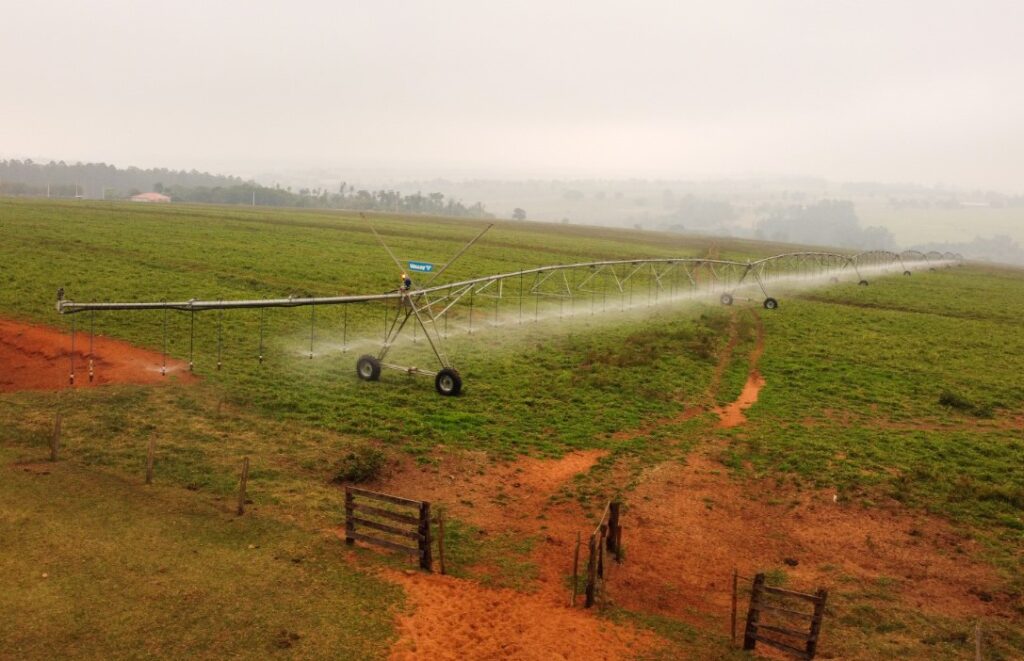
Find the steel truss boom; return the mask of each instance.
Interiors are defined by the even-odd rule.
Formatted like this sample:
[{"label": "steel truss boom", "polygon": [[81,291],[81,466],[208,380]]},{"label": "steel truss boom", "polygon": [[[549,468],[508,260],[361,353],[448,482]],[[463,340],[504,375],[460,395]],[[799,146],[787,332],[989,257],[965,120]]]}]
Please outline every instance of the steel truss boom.
[{"label": "steel truss boom", "polygon": [[[101,302],[81,303],[68,300],[58,301],[57,308],[61,315],[93,310],[162,310],[196,311],[263,308],[285,308],[315,305],[333,305],[395,300],[410,296],[431,295],[463,289],[468,293],[471,289],[479,292],[496,282],[527,276],[537,276],[539,285],[553,276],[573,270],[607,268],[613,274],[620,290],[646,266],[665,266],[699,268],[706,266],[715,276],[720,275],[723,269],[759,270],[771,264],[786,261],[805,262],[810,259],[832,259],[849,266],[857,266],[862,256],[875,255],[877,251],[852,256],[826,252],[798,252],[782,254],[746,262],[731,260],[692,258],[648,258],[624,260],[606,260],[544,266],[502,273],[417,289],[410,292],[395,291],[373,294],[319,297],[293,297],[270,299],[162,301],[140,302]],[[928,262],[960,259],[956,256],[945,257],[938,253],[930,253],[924,256]],[[623,277],[616,271],[617,267],[626,267],[627,272]],[[664,278],[665,272],[653,272],[656,279]],[[579,291],[590,279],[586,279],[576,286]]]},{"label": "steel truss boom", "polygon": [[[501,300],[518,296],[518,315],[522,322],[524,296],[534,296],[535,318],[541,296],[559,300],[559,311],[567,301],[575,315],[579,298],[589,302],[592,315],[597,298],[606,309],[609,290],[621,308],[634,307],[634,296],[646,297],[647,305],[682,294],[716,293],[722,304],[732,305],[734,292],[750,281],[763,291],[765,309],[775,309],[779,302],[768,294],[768,284],[830,275],[834,282],[843,274],[855,275],[860,285],[866,285],[865,272],[896,268],[910,276],[909,264],[935,268],[963,262],[962,256],[951,253],[908,251],[900,253],[878,250],[852,254],[813,251],[791,252],[748,261],[686,257],[590,261],[534,267],[442,284],[432,284],[441,273],[485,234],[488,226],[454,255],[424,286],[404,286],[392,291],[374,294],[266,299],[80,303],[64,299],[63,290],[58,293],[57,311],[63,315],[91,311],[117,311],[174,310],[192,313],[193,330],[195,312],[217,310],[313,307],[311,324],[315,326],[316,306],[380,302],[396,304],[397,312],[386,326],[383,345],[375,355],[365,354],[357,363],[357,374],[364,380],[377,380],[383,367],[436,377],[435,386],[442,395],[459,394],[462,380],[443,348],[449,312],[464,299],[469,298],[469,328],[472,333],[473,297],[493,299],[496,323]],[[441,368],[438,372],[388,364],[383,362],[407,325],[422,328],[426,339]],[[403,264],[381,240],[390,257],[401,270]],[[260,357],[262,362],[262,319],[261,315]]]}]

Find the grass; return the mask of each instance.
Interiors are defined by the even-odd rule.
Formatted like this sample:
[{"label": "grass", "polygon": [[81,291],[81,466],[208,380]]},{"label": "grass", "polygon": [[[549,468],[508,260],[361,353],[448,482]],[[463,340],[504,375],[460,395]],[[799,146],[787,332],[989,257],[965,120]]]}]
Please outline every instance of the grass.
[{"label": "grass", "polygon": [[177,488],[149,487],[69,462],[19,465],[16,452],[0,447],[0,596],[2,656],[13,658],[147,658],[185,656],[192,658],[263,657],[281,656],[371,658],[383,654],[393,637],[389,613],[400,604],[399,590],[340,561],[337,547],[298,528],[259,516],[236,517],[222,507]]},{"label": "grass", "polygon": [[478,527],[455,518],[447,518],[445,533],[445,557],[447,574],[461,578],[470,578],[489,586],[511,588],[528,593],[535,589],[535,581],[538,576],[538,568],[529,556],[536,543],[535,536],[524,537],[507,532],[487,533]]},{"label": "grass", "polygon": [[[120,386],[61,393],[0,394],[0,468],[44,457],[54,410],[64,411],[64,458],[48,477],[15,471],[0,481],[0,580],[4,611],[25,613],[0,624],[0,641],[16,641],[22,658],[44,657],[43,639],[61,641],[53,650],[83,656],[117,655],[134,636],[165,656],[192,639],[200,656],[263,655],[288,642],[309,657],[331,644],[354,658],[381,656],[392,634],[387,615],[398,601],[393,589],[333,558],[338,546],[320,533],[343,520],[343,493],[333,481],[351,453],[367,453],[373,470],[400,452],[428,461],[436,445],[482,450],[496,460],[523,454],[554,457],[577,448],[603,448],[610,454],[554,498],[600,504],[634,485],[647,466],[684,457],[703,442],[725,439],[721,458],[737,477],[774,475],[810,487],[836,487],[843,503],[881,503],[933,512],[984,540],[1010,595],[1024,592],[1024,450],[1020,422],[1024,407],[1023,277],[1020,272],[975,266],[781,294],[779,311],[700,304],[654,307],[630,313],[591,316],[588,301],[533,324],[528,309],[520,326],[515,302],[498,303],[502,325],[493,325],[493,300],[475,310],[473,336],[467,335],[468,309],[456,310],[449,347],[467,382],[464,397],[438,398],[426,381],[387,373],[381,383],[360,383],[353,374],[355,357],[380,341],[384,309],[369,305],[317,310],[313,361],[308,310],[273,310],[266,315],[266,362],[257,365],[259,314],[247,310],[223,315],[223,371],[216,371],[218,315],[197,314],[196,359],[199,385],[156,388]],[[145,300],[357,293],[388,289],[397,275],[362,221],[345,213],[231,208],[0,200],[0,315],[66,327],[71,319],[53,313],[53,292],[64,285],[72,299]],[[501,223],[453,269],[452,278],[586,259],[708,254],[734,259],[781,252],[776,246],[529,223]],[[930,619],[853,587],[835,602],[835,633],[883,656],[904,656],[927,637],[937,657],[961,652],[960,624]],[[453,573],[529,591],[534,574],[527,543],[495,534],[482,540],[468,523],[451,520],[447,552]],[[400,256],[441,262],[478,230],[462,220],[380,217],[377,225]],[[715,431],[711,414],[667,423],[692,404],[723,404],[735,398],[746,380],[760,324],[767,344],[758,367],[768,383],[740,429]],[[160,313],[96,314],[95,330],[159,350],[163,342]],[[80,562],[73,579],[58,569],[64,602],[25,581],[50,556],[69,566]],[[242,455],[251,457],[252,518],[228,516]],[[691,650],[718,644],[675,623],[627,616]],[[187,358],[189,317],[168,314],[170,353]],[[257,598],[256,613],[212,616],[238,597],[237,575]],[[156,486],[142,489],[146,443],[157,441]],[[706,397],[732,327],[736,340],[712,402]],[[313,559],[296,564],[248,552],[248,542]],[[399,348],[399,359],[427,366],[429,354],[422,341]],[[42,526],[74,544],[57,548],[41,531],[15,536],[15,523]],[[1006,627],[993,644],[1010,659],[1024,644]],[[41,610],[53,606],[59,614],[54,630],[36,640]],[[367,635],[341,631],[349,613],[363,609]],[[230,637],[231,624],[260,632],[249,643]],[[109,600],[101,587],[124,591],[125,600]],[[136,616],[125,609],[131,599],[144,605]],[[92,562],[110,548],[116,562]],[[75,316],[80,331],[92,321],[87,314]],[[47,488],[59,474],[66,491]]]}]

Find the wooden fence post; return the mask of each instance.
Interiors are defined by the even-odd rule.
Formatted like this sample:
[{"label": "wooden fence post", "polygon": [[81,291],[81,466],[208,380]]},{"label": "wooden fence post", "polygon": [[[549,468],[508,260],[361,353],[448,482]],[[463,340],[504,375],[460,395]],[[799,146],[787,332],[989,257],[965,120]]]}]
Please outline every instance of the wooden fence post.
[{"label": "wooden fence post", "polygon": [[354,515],[354,496],[350,489],[346,486],[345,495],[345,508],[346,512],[345,531],[346,535],[345,542],[348,545],[354,545],[355,540],[351,535],[356,530],[352,518]]},{"label": "wooden fence post", "polygon": [[744,650],[753,650],[756,645],[756,632],[765,581],[765,574],[757,573],[754,578],[752,588],[750,604],[746,622],[743,647]]},{"label": "wooden fence post", "polygon": [[58,459],[59,453],[62,422],[62,415],[59,410],[56,414],[53,432],[51,437],[50,448],[50,461],[55,463]]},{"label": "wooden fence post", "polygon": [[734,568],[732,579],[731,612],[731,640],[734,645],[736,641],[737,608],[738,592],[738,570]]},{"label": "wooden fence post", "polygon": [[577,532],[573,563],[573,570],[570,606],[574,608],[578,590],[578,576],[579,558],[581,542],[581,537],[579,532]]},{"label": "wooden fence post", "polygon": [[237,510],[237,514],[240,515],[244,514],[244,510],[246,498],[246,493],[249,468],[249,457],[244,457],[242,465],[241,476],[239,488],[239,493]]},{"label": "wooden fence post", "polygon": [[816,653],[817,646],[828,593],[825,588],[819,588],[816,594],[817,599],[814,603],[814,607],[810,629],[806,647],[808,659],[813,659]]},{"label": "wooden fence post", "polygon": [[619,529],[620,503],[616,501],[612,501],[609,507],[610,511],[608,525],[609,531],[607,539],[607,550],[615,554],[616,560],[621,562],[621,555],[619,547],[620,540]]},{"label": "wooden fence post", "polygon": [[440,568],[440,573],[445,576],[446,572],[444,550],[445,527],[444,518],[444,510],[442,509],[438,511],[438,527],[439,531],[438,538],[438,544]]},{"label": "wooden fence post", "polygon": [[596,533],[592,533],[589,539],[588,548],[589,553],[587,571],[587,580],[585,592],[585,607],[589,608],[593,606],[594,602],[596,582]]},{"label": "wooden fence post", "polygon": [[604,578],[604,551],[607,533],[607,525],[602,523],[599,527],[598,554],[598,561],[597,574],[599,578]]},{"label": "wooden fence post", "polygon": [[155,451],[155,436],[150,435],[147,453],[145,484],[149,485],[152,483]]},{"label": "wooden fence post", "polygon": [[421,569],[432,571],[431,536],[430,521],[430,506],[429,502],[423,502],[420,506],[420,516],[419,531],[420,535],[419,544],[421,552],[420,565]]}]

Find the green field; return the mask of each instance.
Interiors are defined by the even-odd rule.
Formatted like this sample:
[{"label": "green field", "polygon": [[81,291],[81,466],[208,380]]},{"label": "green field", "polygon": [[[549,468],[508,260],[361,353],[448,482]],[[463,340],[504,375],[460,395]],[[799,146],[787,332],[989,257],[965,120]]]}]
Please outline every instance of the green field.
[{"label": "green field", "polygon": [[[985,546],[985,558],[1001,575],[1003,613],[987,624],[991,659],[1024,655],[1024,437],[1024,273],[977,265],[880,280],[867,288],[846,282],[790,295],[776,312],[762,314],[766,349],[759,368],[770,384],[737,430],[714,430],[711,415],[626,436],[614,434],[673,416],[705,395],[727,341],[731,312],[711,303],[659,306],[630,313],[591,316],[585,303],[558,318],[519,325],[512,301],[496,311],[507,323],[493,328],[481,308],[473,335],[454,332],[449,345],[467,384],[464,397],[439,398],[427,380],[387,372],[379,384],[356,380],[354,359],[382,339],[382,304],[318,309],[311,361],[309,309],[268,311],[264,364],[258,364],[259,312],[224,313],[220,371],[215,370],[219,313],[197,314],[195,354],[199,385],[152,388],[126,385],[56,393],[26,392],[0,394],[0,612],[15,614],[0,618],[0,658],[44,658],[56,652],[87,658],[185,653],[208,658],[270,653],[357,658],[380,658],[394,637],[390,616],[401,607],[401,591],[374,574],[374,557],[354,568],[336,555],[337,541],[322,532],[343,519],[343,494],[333,481],[347,452],[367,446],[429,465],[438,445],[484,451],[492,462],[525,455],[557,457],[572,449],[607,448],[610,457],[578,482],[574,496],[590,506],[660,461],[683,458],[697,444],[712,437],[723,443],[716,452],[736,481],[775,476],[803,489],[836,487],[844,505],[870,507],[885,503],[942,517]],[[54,311],[54,291],[63,285],[73,301],[218,299],[366,293],[393,289],[397,274],[363,221],[347,213],[205,207],[0,200],[0,316],[68,328],[71,319]],[[719,255],[724,258],[766,256],[785,249],[776,245],[569,226],[501,222],[451,270],[453,280],[538,265],[609,258]],[[434,218],[379,216],[373,221],[400,257],[441,262],[478,231],[480,223]],[[75,314],[76,324],[159,351],[163,343],[161,312]],[[892,629],[838,612],[829,651],[850,658],[870,658],[891,643]],[[969,639],[932,637],[952,626],[915,615],[902,657],[956,657],[974,653]],[[755,325],[740,311],[734,361],[723,375],[717,401],[733,400],[743,385]],[[47,435],[56,409],[64,414],[64,457],[45,475],[17,467],[47,457]],[[230,514],[240,457],[251,456],[254,517],[237,518]],[[171,355],[188,358],[188,313],[168,314]],[[141,486],[146,442],[155,436],[159,450],[156,489]],[[423,339],[400,350],[411,364],[430,365]],[[694,641],[666,634],[685,654]]]}]

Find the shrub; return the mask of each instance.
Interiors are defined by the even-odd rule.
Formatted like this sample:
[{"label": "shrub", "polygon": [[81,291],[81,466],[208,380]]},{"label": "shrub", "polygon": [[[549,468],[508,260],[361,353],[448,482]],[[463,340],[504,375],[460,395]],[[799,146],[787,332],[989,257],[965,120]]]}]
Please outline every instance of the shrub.
[{"label": "shrub", "polygon": [[974,410],[974,404],[964,397],[951,391],[943,391],[940,395],[938,401],[940,405],[962,411],[968,412]]},{"label": "shrub", "polygon": [[360,483],[374,480],[379,477],[386,464],[387,457],[383,451],[373,446],[363,445],[355,448],[348,452],[338,463],[334,480],[336,482]]},{"label": "shrub", "polygon": [[994,417],[996,407],[992,404],[977,404],[969,400],[963,396],[951,391],[943,391],[940,395],[938,400],[939,404],[951,408],[982,418],[990,418]]}]

